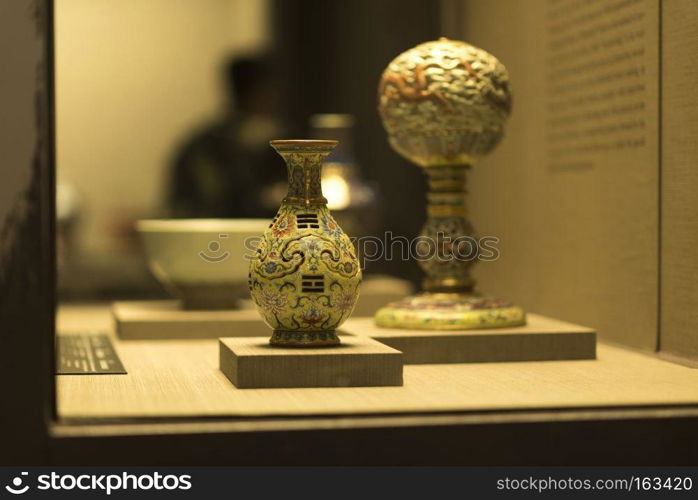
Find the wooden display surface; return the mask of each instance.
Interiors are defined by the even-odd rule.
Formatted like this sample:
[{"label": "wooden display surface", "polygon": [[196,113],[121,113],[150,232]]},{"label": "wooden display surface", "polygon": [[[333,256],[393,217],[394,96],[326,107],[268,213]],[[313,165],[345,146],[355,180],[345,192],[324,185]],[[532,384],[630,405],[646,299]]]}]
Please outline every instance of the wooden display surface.
[{"label": "wooden display surface", "polygon": [[[115,347],[129,375],[63,375],[57,377],[57,410],[60,418],[71,420],[100,418],[233,417],[282,416],[436,414],[443,412],[459,412],[557,410],[596,411],[600,408],[617,409],[623,407],[657,407],[661,405],[698,405],[698,370],[665,361],[654,356],[600,343],[596,360],[495,363],[405,365],[403,371],[404,385],[400,387],[354,387],[251,389],[237,389],[218,368],[219,341],[212,339],[190,339],[162,341],[128,340],[115,339]],[[59,310],[58,327],[60,332],[80,332],[110,329],[109,307],[73,307]],[[351,319],[342,326],[350,328],[357,319]]]},{"label": "wooden display surface", "polygon": [[594,359],[596,355],[596,333],[593,329],[529,313],[526,326],[513,327],[449,331],[441,330],[413,330],[376,327],[372,318],[356,318],[346,324],[345,330],[351,334],[371,337],[404,353],[404,364],[495,362]]},{"label": "wooden display surface", "polygon": [[263,322],[255,309],[249,308],[234,310],[181,310],[179,301],[174,300],[154,301],[126,301],[113,303],[112,310],[117,334],[121,339],[128,340],[146,339],[150,340],[165,339],[207,338],[215,339],[221,337],[239,336],[243,337],[271,335],[271,329]]},{"label": "wooden display surface", "polygon": [[341,335],[341,345],[328,347],[312,348],[297,348],[270,346],[267,337],[243,338],[222,338],[219,342],[219,368],[237,388],[322,387],[387,386],[402,386],[403,370],[402,353],[369,338],[346,335]]}]

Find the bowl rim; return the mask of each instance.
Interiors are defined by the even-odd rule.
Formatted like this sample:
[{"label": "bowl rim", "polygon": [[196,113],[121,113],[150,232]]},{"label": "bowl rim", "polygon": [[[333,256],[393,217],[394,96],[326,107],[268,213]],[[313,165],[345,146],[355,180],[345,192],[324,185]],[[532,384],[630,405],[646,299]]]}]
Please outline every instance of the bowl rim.
[{"label": "bowl rim", "polygon": [[178,219],[143,219],[136,221],[135,225],[138,232],[159,232],[172,233],[176,232],[191,233],[202,233],[219,232],[224,233],[257,232],[262,233],[269,225],[271,219],[255,218],[184,218]]}]

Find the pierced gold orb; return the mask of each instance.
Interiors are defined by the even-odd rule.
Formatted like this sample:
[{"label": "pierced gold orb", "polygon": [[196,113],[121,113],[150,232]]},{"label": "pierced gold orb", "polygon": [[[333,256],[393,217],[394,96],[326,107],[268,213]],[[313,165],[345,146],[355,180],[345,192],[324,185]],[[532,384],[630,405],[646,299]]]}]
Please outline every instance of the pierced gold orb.
[{"label": "pierced gold orb", "polygon": [[422,167],[446,165],[469,165],[488,153],[498,144],[503,136],[506,122],[510,114],[512,100],[507,69],[497,58],[485,51],[465,42],[442,38],[436,41],[426,42],[404,52],[391,61],[381,76],[378,92],[378,109],[392,147],[405,158]]}]

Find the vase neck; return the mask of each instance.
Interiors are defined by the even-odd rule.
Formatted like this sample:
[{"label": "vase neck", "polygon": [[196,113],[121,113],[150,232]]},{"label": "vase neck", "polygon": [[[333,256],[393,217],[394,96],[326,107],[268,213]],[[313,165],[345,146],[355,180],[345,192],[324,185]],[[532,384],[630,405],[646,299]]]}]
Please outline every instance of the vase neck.
[{"label": "vase neck", "polygon": [[321,172],[323,161],[336,145],[336,141],[309,140],[307,141],[272,141],[271,144],[284,159],[287,164],[289,184],[287,196],[283,199],[283,203],[307,206],[325,206],[328,202],[322,193],[321,180]]},{"label": "vase neck", "polygon": [[283,201],[288,204],[315,205],[327,205],[327,199],[323,196],[321,184],[321,176],[322,162],[325,155],[313,154],[296,153],[294,154],[283,154],[287,164],[288,174],[288,191],[286,196]]}]

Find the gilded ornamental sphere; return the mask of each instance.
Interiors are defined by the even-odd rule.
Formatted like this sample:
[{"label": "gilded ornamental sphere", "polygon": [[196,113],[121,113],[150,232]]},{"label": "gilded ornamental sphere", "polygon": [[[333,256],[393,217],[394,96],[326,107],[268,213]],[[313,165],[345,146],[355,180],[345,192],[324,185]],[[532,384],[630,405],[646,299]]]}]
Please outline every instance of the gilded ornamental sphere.
[{"label": "gilded ornamental sphere", "polygon": [[378,89],[378,109],[392,147],[401,155],[422,167],[471,164],[494,148],[503,137],[505,124],[511,110],[511,96],[508,72],[502,63],[491,54],[464,41],[441,39],[420,44],[396,57],[383,72]]}]

